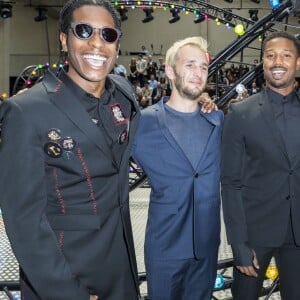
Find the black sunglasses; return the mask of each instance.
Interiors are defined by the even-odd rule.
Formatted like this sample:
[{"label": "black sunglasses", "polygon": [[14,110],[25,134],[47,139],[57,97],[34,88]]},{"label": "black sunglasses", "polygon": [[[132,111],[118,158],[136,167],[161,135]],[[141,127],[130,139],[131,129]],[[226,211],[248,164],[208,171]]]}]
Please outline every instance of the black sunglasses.
[{"label": "black sunglasses", "polygon": [[117,29],[109,27],[96,28],[86,23],[71,23],[71,28],[74,35],[79,39],[83,40],[87,40],[91,38],[94,34],[96,30],[99,30],[99,34],[102,40],[108,43],[113,43],[117,41],[121,35],[121,32]]}]

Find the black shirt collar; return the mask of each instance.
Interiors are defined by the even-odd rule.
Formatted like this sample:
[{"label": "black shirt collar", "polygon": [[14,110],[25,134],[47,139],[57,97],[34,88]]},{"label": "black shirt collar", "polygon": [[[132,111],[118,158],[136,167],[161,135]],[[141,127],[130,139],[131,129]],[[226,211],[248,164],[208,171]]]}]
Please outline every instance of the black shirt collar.
[{"label": "black shirt collar", "polygon": [[285,102],[291,103],[297,100],[300,101],[299,97],[295,90],[294,90],[289,94],[285,96],[267,87],[266,90],[271,103],[275,104],[276,105],[280,105],[283,103],[287,103]]},{"label": "black shirt collar", "polygon": [[62,80],[64,84],[76,94],[81,101],[85,101],[92,102],[92,103],[97,102],[101,99],[102,104],[108,104],[110,97],[110,95],[115,93],[115,89],[116,89],[115,85],[109,77],[106,78],[105,85],[105,92],[100,96],[102,97],[98,98],[91,94],[87,92],[83,89],[69,77],[65,71],[62,71],[60,75],[59,74],[59,79]]}]

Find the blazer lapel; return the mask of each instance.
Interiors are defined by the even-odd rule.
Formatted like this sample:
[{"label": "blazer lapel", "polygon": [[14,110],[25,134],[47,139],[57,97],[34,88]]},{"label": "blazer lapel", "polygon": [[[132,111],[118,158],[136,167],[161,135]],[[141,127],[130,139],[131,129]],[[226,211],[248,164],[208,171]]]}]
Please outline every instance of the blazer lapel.
[{"label": "blazer lapel", "polygon": [[114,161],[111,151],[105,139],[101,133],[101,129],[93,123],[88,113],[77,99],[75,95],[68,89],[66,87],[61,81],[56,78],[50,78],[55,75],[49,75],[43,81],[45,87],[49,93],[50,99],[55,106],[66,115],[68,119],[76,125],[90,140],[93,143],[111,160]]},{"label": "blazer lapel", "polygon": [[160,130],[161,128],[162,133],[174,149],[176,152],[191,164],[180,146],[179,146],[177,142],[171,133],[166,125],[165,114],[164,104],[166,100],[165,99],[161,101],[154,106],[152,107],[156,110],[156,114],[159,125]]},{"label": "blazer lapel", "polygon": [[[160,101],[155,107],[158,121],[163,134],[168,141],[172,146],[184,159],[188,161],[191,166],[191,163],[171,133],[166,125],[165,116],[165,112],[164,105],[165,101]],[[219,121],[209,114],[205,114],[200,111],[200,113],[209,123],[207,127],[203,132],[199,133],[199,137],[202,141],[201,145],[203,146],[199,149],[199,157],[198,166],[205,152],[206,146],[208,143],[210,138],[213,131],[213,130]]]},{"label": "blazer lapel", "polygon": [[273,136],[275,141],[279,146],[288,161],[289,159],[288,154],[282,137],[280,131],[276,125],[276,120],[274,115],[272,106],[268,98],[267,91],[263,91],[259,96],[258,102],[259,108],[264,119],[270,131]]},{"label": "blazer lapel", "polygon": [[210,139],[216,127],[221,125],[220,119],[218,118],[216,118],[215,114],[207,113],[203,113],[201,110],[200,113],[204,119],[205,119],[208,121],[203,128],[203,130],[200,134],[200,137],[202,141],[202,146],[200,150],[199,148],[199,156],[200,158],[198,162],[197,168],[198,168],[204,156],[207,146],[210,141]]},{"label": "blazer lapel", "polygon": [[[300,148],[295,158],[292,163],[292,168],[295,168],[299,165],[300,161]],[[300,95],[296,90],[297,97],[298,95],[298,99],[300,102]]]}]

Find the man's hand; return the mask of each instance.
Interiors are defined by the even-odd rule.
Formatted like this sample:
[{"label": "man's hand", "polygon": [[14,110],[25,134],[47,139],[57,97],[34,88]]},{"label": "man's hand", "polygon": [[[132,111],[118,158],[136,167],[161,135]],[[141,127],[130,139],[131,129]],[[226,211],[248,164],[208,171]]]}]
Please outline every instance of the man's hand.
[{"label": "man's hand", "polygon": [[259,269],[259,265],[255,251],[245,243],[241,243],[239,244],[231,245],[234,259],[234,262],[237,269],[242,273],[248,276],[254,277],[258,277],[257,270]]},{"label": "man's hand", "polygon": [[88,300],[98,300],[98,296],[94,295],[90,295],[90,299]]},{"label": "man's hand", "polygon": [[212,101],[208,94],[209,93],[202,93],[199,98],[198,100],[201,104],[202,103],[201,111],[205,113],[209,113],[213,111],[214,110],[218,110],[218,108],[216,104]]},{"label": "man's hand", "polygon": [[248,276],[255,277],[257,277],[258,276],[257,271],[259,269],[259,265],[256,256],[255,252],[253,255],[253,265],[251,266],[237,266],[238,270],[242,273]]}]

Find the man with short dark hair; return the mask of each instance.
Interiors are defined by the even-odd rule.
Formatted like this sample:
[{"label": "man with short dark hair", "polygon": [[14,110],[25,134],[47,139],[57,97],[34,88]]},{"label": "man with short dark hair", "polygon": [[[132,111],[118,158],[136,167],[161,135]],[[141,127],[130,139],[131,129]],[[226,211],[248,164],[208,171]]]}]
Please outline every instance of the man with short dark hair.
[{"label": "man with short dark hair", "polygon": [[300,129],[300,98],[294,87],[295,73],[300,67],[300,43],[294,36],[285,32],[274,32],[265,38],[262,49],[263,53],[263,64],[266,86],[265,90],[242,101],[231,105],[225,119],[222,144],[222,196],[224,216],[228,240],[232,248],[235,266],[234,271],[234,279],[232,287],[233,299],[238,300],[258,300],[266,270],[272,257],[275,256],[280,278],[280,292],[283,300],[300,300],[300,290],[298,286],[298,275],[300,268]]}]

